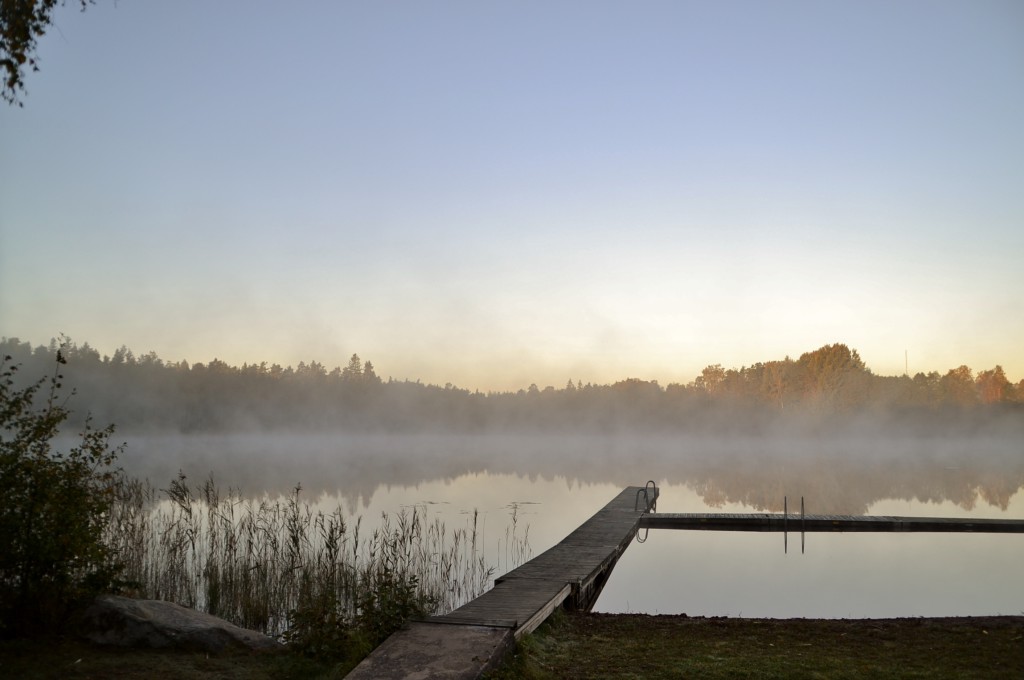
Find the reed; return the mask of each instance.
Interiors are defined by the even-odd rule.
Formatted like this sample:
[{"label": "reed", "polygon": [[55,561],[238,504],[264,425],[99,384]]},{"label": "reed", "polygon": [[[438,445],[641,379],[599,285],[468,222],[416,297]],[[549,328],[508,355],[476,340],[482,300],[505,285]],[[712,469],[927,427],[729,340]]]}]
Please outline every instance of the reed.
[{"label": "reed", "polygon": [[[532,553],[529,544],[529,524],[525,525],[520,534],[519,515],[520,503],[514,502],[508,506],[510,513],[510,520],[505,530],[504,553],[504,571],[509,571],[531,559]],[[500,560],[501,548],[501,541],[499,541],[499,569],[501,565]]]},{"label": "reed", "polygon": [[[439,519],[428,521],[424,508],[415,507],[384,517],[368,537],[362,532],[360,518],[349,524],[340,506],[327,513],[302,499],[299,485],[285,498],[246,499],[234,488],[222,493],[211,478],[194,489],[181,474],[161,493],[148,484],[129,480],[121,484],[104,538],[123,569],[122,575],[139,596],[167,600],[212,613],[238,625],[282,637],[297,648],[319,655],[353,643],[368,651],[411,616],[446,613],[488,589],[495,570],[485,562],[481,521],[476,511],[463,527],[451,529]],[[521,558],[527,552],[524,535],[510,553]]]}]

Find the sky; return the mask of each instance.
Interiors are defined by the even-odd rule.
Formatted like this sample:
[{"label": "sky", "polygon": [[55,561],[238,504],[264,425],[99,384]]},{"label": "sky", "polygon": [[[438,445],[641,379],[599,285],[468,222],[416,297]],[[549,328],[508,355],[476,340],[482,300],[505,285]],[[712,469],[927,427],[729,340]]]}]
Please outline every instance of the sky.
[{"label": "sky", "polygon": [[353,352],[373,362],[381,376],[491,390],[636,378],[688,383],[710,363],[736,368],[845,342],[878,374],[1003,366],[1012,381],[1024,378],[1024,8],[1017,0],[862,2],[243,2],[101,0],[82,14],[72,3],[54,11],[54,26],[38,43],[41,70],[28,76],[23,108],[0,107],[0,334],[43,345],[60,332],[109,354],[122,345],[166,360],[345,364]]}]

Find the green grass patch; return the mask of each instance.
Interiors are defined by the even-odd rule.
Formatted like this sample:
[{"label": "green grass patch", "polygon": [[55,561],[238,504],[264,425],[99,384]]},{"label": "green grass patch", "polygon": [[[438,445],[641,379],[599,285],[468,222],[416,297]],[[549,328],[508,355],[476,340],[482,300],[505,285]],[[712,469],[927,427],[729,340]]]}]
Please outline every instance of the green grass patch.
[{"label": "green grass patch", "polygon": [[1024,672],[1024,617],[1002,617],[871,620],[772,620],[633,615],[563,614],[552,618],[538,632],[522,640],[514,656],[490,678],[565,679],[698,677],[703,678],[1020,678]]}]

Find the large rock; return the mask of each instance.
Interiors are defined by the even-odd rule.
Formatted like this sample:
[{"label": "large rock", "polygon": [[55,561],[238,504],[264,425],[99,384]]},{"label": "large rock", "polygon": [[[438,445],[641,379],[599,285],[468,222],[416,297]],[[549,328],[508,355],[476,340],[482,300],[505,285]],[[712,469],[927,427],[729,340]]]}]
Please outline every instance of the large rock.
[{"label": "large rock", "polygon": [[110,595],[99,597],[84,614],[82,630],[85,638],[96,644],[131,647],[176,648],[195,651],[218,652],[230,650],[274,651],[284,649],[281,643],[259,632],[241,628],[217,617],[165,601],[134,599]]}]

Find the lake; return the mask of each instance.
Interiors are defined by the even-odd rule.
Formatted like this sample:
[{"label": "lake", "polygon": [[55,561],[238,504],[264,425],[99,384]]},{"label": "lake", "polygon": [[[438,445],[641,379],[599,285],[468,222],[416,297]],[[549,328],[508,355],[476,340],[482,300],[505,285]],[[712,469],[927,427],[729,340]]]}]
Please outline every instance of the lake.
[{"label": "lake", "polygon": [[[284,494],[301,482],[304,498],[328,509],[340,506],[370,530],[382,514],[414,508],[455,528],[467,525],[477,510],[484,554],[500,575],[518,562],[516,547],[525,536],[533,556],[555,544],[627,486],[655,480],[661,490],[659,512],[782,512],[783,497],[788,495],[791,513],[804,495],[808,513],[1024,518],[1024,448],[1017,436],[909,437],[875,433],[861,437],[704,438],[671,436],[461,435],[380,436],[259,434],[130,436],[122,461],[128,471],[164,487],[180,469],[195,482],[212,474],[220,486],[241,488],[248,495]],[[782,534],[661,530],[651,530],[644,543],[634,542],[620,560],[596,606],[596,611],[761,617],[868,617],[1018,614],[1024,611],[1024,587],[1018,575],[1024,560],[1024,534],[808,534],[802,555],[799,533],[789,533],[786,553]]]}]

